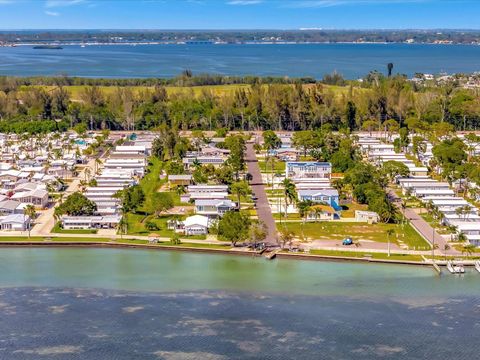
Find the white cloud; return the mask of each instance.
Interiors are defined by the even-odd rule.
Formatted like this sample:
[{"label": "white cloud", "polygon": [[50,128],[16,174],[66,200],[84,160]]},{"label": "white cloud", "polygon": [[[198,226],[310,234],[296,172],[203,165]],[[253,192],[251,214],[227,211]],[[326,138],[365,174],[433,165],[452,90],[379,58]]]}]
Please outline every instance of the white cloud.
[{"label": "white cloud", "polygon": [[60,13],[51,11],[45,11],[45,14],[49,16],[60,16]]},{"label": "white cloud", "polygon": [[63,7],[75,5],[83,3],[85,3],[85,0],[47,0],[45,3],[45,7],[49,8],[58,7]]},{"label": "white cloud", "polygon": [[229,5],[241,5],[239,6],[252,5],[258,4],[264,1],[262,0],[231,0],[226,3]]}]

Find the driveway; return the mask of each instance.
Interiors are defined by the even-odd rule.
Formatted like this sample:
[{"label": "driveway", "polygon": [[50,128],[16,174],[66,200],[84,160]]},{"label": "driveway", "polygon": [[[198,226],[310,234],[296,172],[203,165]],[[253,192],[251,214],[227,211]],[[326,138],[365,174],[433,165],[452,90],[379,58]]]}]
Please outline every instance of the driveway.
[{"label": "driveway", "polygon": [[265,242],[273,247],[278,245],[276,225],[269,204],[257,158],[253,147],[253,143],[247,143],[246,160],[248,172],[252,175],[251,188],[252,188],[253,196],[257,197],[256,203],[257,207],[256,207],[258,219],[264,222],[267,227],[268,233]]}]

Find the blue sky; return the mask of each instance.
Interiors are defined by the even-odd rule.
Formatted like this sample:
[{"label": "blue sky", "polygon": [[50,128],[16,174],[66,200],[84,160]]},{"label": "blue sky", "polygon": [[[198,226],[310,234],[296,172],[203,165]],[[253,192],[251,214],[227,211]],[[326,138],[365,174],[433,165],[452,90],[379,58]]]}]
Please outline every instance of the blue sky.
[{"label": "blue sky", "polygon": [[480,0],[119,0],[115,1],[105,0],[0,0],[0,28],[5,29],[287,29],[310,28],[339,29],[357,29],[444,28],[479,29]]}]

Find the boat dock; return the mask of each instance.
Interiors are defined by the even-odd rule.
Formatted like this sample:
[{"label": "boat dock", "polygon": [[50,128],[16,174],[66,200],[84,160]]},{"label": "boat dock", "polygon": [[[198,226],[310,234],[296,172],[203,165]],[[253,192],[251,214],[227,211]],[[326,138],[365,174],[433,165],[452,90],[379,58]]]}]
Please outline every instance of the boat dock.
[{"label": "boat dock", "polygon": [[277,253],[278,253],[282,250],[278,249],[275,249],[275,250],[264,253],[266,254],[264,255],[267,260],[272,260],[276,257]]}]

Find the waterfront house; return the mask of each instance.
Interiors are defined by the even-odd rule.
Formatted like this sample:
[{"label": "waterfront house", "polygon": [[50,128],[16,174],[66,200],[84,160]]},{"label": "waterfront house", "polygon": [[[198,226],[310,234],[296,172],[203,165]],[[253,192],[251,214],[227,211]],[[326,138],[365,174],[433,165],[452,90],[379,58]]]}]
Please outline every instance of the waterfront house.
[{"label": "waterfront house", "polygon": [[342,209],[339,203],[339,194],[337,190],[333,189],[303,190],[303,189],[298,191],[298,198],[302,201],[312,201],[313,203],[324,204],[331,206],[335,211],[339,211]]},{"label": "waterfront house", "polygon": [[197,215],[187,217],[183,223],[184,231],[185,235],[202,235],[207,234],[210,222],[209,218],[207,216]]},{"label": "waterfront house", "polygon": [[334,209],[334,208],[328,205],[324,204],[318,204],[311,207],[310,208],[306,216],[308,221],[330,220],[334,220],[339,218],[338,211]]},{"label": "waterfront house", "polygon": [[62,228],[72,230],[75,229],[115,229],[118,225],[121,219],[121,215],[111,215],[109,216],[64,216],[61,218]]},{"label": "waterfront house", "polygon": [[196,214],[208,216],[210,218],[215,218],[223,216],[226,212],[236,209],[236,203],[228,199],[207,199],[205,200],[201,199],[195,201],[195,208]]},{"label": "waterfront house", "polygon": [[5,231],[23,231],[27,230],[30,226],[30,218],[28,215],[18,214],[11,214],[4,216],[0,216],[0,230]]}]

